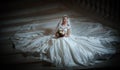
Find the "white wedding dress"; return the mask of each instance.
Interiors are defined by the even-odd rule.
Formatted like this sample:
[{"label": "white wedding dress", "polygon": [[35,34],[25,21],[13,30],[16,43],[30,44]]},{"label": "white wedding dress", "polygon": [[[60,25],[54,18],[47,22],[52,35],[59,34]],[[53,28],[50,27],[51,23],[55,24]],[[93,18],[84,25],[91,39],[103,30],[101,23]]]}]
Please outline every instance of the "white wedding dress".
[{"label": "white wedding dress", "polygon": [[[54,64],[54,65],[59,66],[78,66],[82,65],[87,66],[95,64],[99,59],[108,58],[117,51],[114,46],[113,48],[112,44],[109,44],[115,40],[117,40],[113,38],[115,37],[109,36],[109,38],[106,34],[107,37],[105,37],[105,35],[94,36],[87,36],[87,34],[89,31],[93,31],[94,32],[91,27],[91,30],[87,31],[87,30],[83,32],[86,34],[79,36],[80,35],[75,35],[71,33],[69,37],[67,37],[55,38],[54,35],[44,35],[44,34],[41,30],[40,32],[28,33],[23,29],[23,30],[21,33],[20,31],[16,32],[12,38],[12,40],[14,44],[16,49],[21,50],[23,52],[30,52],[34,53],[35,52],[39,53],[40,56],[39,57],[40,60],[44,60]],[[60,28],[61,28],[66,32],[67,29],[72,29],[72,27],[70,26],[62,26],[61,24],[57,27]],[[93,28],[94,29],[96,28],[99,29],[101,28],[97,27],[97,26]],[[31,26],[27,25],[27,28]],[[38,34],[38,36],[34,36],[37,34]],[[25,26],[22,27],[24,28]],[[92,34],[94,35],[94,33]]]}]

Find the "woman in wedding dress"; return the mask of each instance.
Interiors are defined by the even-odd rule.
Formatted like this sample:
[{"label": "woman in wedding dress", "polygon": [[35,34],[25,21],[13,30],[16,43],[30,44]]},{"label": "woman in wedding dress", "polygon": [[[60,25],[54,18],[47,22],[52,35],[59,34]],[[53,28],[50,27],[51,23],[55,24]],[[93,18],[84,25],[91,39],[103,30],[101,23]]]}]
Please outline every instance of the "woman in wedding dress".
[{"label": "woman in wedding dress", "polygon": [[[116,49],[109,44],[112,40],[113,41],[111,38],[93,37],[81,36],[77,36],[72,34],[72,28],[69,17],[67,16],[63,16],[61,21],[58,24],[56,29],[54,33],[54,35],[43,36],[35,39],[36,40],[33,40],[29,38],[24,34],[26,33],[16,33],[14,37],[15,38],[12,38],[13,43],[15,44],[15,48],[22,51],[23,52],[35,52],[39,53],[40,57],[38,58],[41,60],[47,61],[57,66],[67,66],[69,67],[74,66],[78,66],[82,65],[87,66],[92,65],[99,61],[100,58],[107,58],[109,57],[116,52]],[[103,43],[104,41],[104,45]],[[108,45],[105,45],[106,44]]]}]

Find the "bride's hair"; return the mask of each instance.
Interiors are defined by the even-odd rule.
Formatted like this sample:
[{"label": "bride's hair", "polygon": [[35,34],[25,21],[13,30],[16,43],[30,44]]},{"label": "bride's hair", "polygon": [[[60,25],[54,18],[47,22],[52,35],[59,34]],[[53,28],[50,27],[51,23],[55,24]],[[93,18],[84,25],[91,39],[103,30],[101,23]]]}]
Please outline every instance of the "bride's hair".
[{"label": "bride's hair", "polygon": [[68,17],[67,15],[63,15],[63,19],[65,17],[69,18]]}]

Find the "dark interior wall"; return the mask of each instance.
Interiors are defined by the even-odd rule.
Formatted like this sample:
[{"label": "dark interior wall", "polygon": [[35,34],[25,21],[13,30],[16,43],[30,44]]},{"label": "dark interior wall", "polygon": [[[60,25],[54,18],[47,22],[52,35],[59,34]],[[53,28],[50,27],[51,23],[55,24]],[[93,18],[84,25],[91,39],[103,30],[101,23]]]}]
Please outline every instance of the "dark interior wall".
[{"label": "dark interior wall", "polygon": [[120,10],[119,12],[120,6],[119,4],[120,2],[119,0],[62,0],[63,3],[66,3],[72,6],[73,7],[74,6],[75,7],[79,7],[77,8],[82,7],[88,9],[94,10],[93,11],[101,16],[103,16],[103,17],[112,21],[119,21],[120,17],[120,12],[119,14]]},{"label": "dark interior wall", "polygon": [[42,4],[46,4],[56,2],[66,3],[72,6],[73,7],[78,7],[79,10],[79,7],[84,7],[84,8],[93,10],[93,11],[101,16],[102,16],[107,19],[110,19],[112,21],[119,21],[120,17],[119,8],[120,10],[120,4],[119,6],[120,1],[118,0],[2,0],[0,4],[1,14],[4,13],[10,13],[10,12],[22,9],[27,8],[38,6],[40,6]]},{"label": "dark interior wall", "polygon": [[[2,0],[0,3],[0,8],[1,12],[0,15],[3,16],[5,15],[3,14],[9,14],[13,13],[17,11],[26,9],[40,6],[46,4],[54,3],[54,2],[56,3],[57,2],[67,5],[65,4],[69,5],[69,8],[75,7],[76,8],[79,10],[81,8],[83,8],[87,10],[89,9],[89,11],[91,11],[97,15],[95,16],[102,17],[104,19],[112,22],[116,24],[114,25],[115,24],[111,24],[111,26],[115,26],[115,29],[117,26],[118,30],[120,25],[119,23],[120,15],[119,11],[120,13],[119,8],[120,10],[120,4],[119,6],[120,1],[118,0]],[[4,18],[1,18],[0,20],[4,20]]]},{"label": "dark interior wall", "polygon": [[119,10],[120,8],[120,4],[119,6],[120,1],[118,0],[2,0],[0,3],[0,8],[2,13],[9,12],[13,10],[16,10],[21,8],[19,7],[25,8],[29,7],[26,5],[31,5],[32,8],[33,4],[35,5],[33,6],[37,6],[43,3],[43,4],[47,3],[46,4],[54,2],[58,2],[70,4],[72,6],[76,7],[80,8],[78,7],[82,7],[86,8],[89,7],[89,9],[94,10],[94,12],[100,13],[98,14],[111,18],[109,19],[117,20],[115,21],[119,20],[120,16]]},{"label": "dark interior wall", "polygon": [[0,14],[9,14],[9,13],[21,10],[29,8],[37,7],[43,5],[44,4],[48,4],[60,1],[58,0],[3,0],[0,2],[0,6],[1,12]]}]

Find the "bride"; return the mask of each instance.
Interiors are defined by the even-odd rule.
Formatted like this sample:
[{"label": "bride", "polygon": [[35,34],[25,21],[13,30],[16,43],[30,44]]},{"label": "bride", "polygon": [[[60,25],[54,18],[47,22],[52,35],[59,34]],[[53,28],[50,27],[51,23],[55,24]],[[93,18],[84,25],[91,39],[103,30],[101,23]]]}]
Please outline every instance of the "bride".
[{"label": "bride", "polygon": [[55,65],[56,66],[69,66],[67,67],[74,66],[78,66],[82,65],[87,66],[95,64],[95,63],[100,61],[100,59],[103,59],[108,58],[112,55],[110,54],[114,54],[116,51],[114,47],[111,47],[102,43],[103,42],[107,44],[111,42],[111,39],[107,38],[96,37],[78,36],[73,35],[71,31],[72,31],[71,25],[68,16],[63,16],[61,21],[59,22],[55,31],[54,35],[50,36],[51,35],[45,36],[44,36],[37,38],[34,40],[27,38],[27,36],[23,33],[24,34],[18,33],[16,33],[12,40],[14,44],[16,49],[21,50],[23,52],[35,52],[39,53],[40,56],[39,59],[42,60],[49,62]]}]

